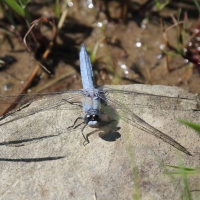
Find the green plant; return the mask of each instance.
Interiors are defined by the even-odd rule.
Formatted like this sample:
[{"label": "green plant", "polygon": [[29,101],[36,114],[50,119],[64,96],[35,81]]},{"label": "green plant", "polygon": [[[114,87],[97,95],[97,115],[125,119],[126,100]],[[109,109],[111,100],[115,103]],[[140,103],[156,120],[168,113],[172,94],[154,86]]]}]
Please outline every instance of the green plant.
[{"label": "green plant", "polygon": [[163,2],[159,0],[154,0],[156,1],[155,4],[158,11],[161,11],[163,9],[169,4],[170,0],[167,0]]},{"label": "green plant", "polygon": [[200,124],[195,123],[184,120],[181,120],[180,118],[179,122],[186,125],[191,128],[198,132],[199,134],[200,132]]},{"label": "green plant", "polygon": [[[188,176],[195,176],[200,175],[200,169],[196,168],[191,168],[183,166],[164,165],[164,166],[172,169],[174,169],[171,171],[165,171],[165,174],[168,175],[172,176],[177,175],[175,176],[180,176],[183,184],[183,190],[181,192],[182,199],[192,200],[192,197],[191,190],[188,178]],[[173,170],[175,170],[177,171],[173,171]]]},{"label": "green plant", "polygon": [[0,2],[2,8],[3,8],[4,13],[7,17],[11,23],[11,24],[15,25],[13,23],[13,16],[10,15],[12,15],[11,13],[13,12],[9,12],[9,13],[8,15],[5,9],[5,5],[6,5],[11,9],[10,11],[14,11],[16,13],[20,16],[24,18],[27,22],[28,25],[31,21],[32,21],[31,16],[28,10],[27,6],[30,1],[31,0],[17,0],[19,1],[11,0],[2,0],[1,4]]}]

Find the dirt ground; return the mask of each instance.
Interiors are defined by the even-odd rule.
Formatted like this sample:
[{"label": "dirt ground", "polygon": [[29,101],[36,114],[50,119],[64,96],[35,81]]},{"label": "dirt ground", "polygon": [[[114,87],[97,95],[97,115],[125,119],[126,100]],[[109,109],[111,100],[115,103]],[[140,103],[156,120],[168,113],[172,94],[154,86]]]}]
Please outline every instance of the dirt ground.
[{"label": "dirt ground", "polygon": [[[82,43],[85,44],[90,54],[93,65],[95,77],[95,81],[97,85],[111,84],[132,84],[137,83],[144,84],[161,85],[178,86],[194,93],[200,93],[199,64],[188,60],[184,53],[179,52],[187,52],[198,61],[198,45],[199,39],[198,34],[194,34],[199,30],[199,25],[198,10],[192,1],[180,1],[172,2],[159,11],[152,7],[145,6],[149,1],[129,1],[127,12],[125,12],[125,17],[121,17],[123,6],[120,1],[108,1],[106,5],[101,1],[94,1],[94,5],[89,1],[69,1],[67,9],[67,14],[62,27],[58,32],[55,47],[44,62],[39,59],[40,62],[51,71],[51,74],[46,73],[42,68],[37,72],[37,76],[32,79],[26,92],[49,92],[76,89],[81,88],[81,80],[79,70],[79,48]],[[12,27],[1,10],[0,13],[1,24],[0,35],[0,57],[13,56],[16,61],[0,67],[0,92],[2,96],[7,95],[18,95],[33,75],[38,63],[35,59],[38,55],[31,54],[27,52],[22,41],[16,34],[6,34],[5,30],[11,30]],[[55,13],[55,7],[53,2],[47,4],[36,1],[31,1],[29,8],[33,20],[37,19],[41,17],[51,18],[54,23],[58,23]],[[42,24],[39,27],[43,35],[44,44],[49,44],[52,39],[52,28],[47,24]],[[182,38],[184,35],[184,43],[179,43],[180,39],[177,39],[177,31],[180,27],[176,25],[180,7],[182,8],[179,22],[184,21],[182,31]],[[23,25],[18,22],[17,29],[19,33],[23,32]],[[1,104],[1,112],[6,108]],[[163,51],[172,53],[167,56]],[[170,45],[166,47],[166,35],[167,41]],[[162,20],[164,22],[165,32],[163,29]],[[94,54],[95,48],[97,48],[96,54]],[[32,45],[27,42],[28,46]]]}]

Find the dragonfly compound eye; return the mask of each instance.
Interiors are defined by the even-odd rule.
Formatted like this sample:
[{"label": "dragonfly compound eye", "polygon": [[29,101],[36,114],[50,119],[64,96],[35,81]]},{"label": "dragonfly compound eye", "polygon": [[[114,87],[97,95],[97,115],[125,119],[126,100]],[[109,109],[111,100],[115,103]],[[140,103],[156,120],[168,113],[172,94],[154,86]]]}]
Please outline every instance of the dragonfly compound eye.
[{"label": "dragonfly compound eye", "polygon": [[100,115],[98,114],[86,114],[84,118],[84,122],[87,123],[91,121],[99,121],[100,117]]},{"label": "dragonfly compound eye", "polygon": [[92,115],[86,114],[84,118],[84,122],[87,123],[92,120]]},{"label": "dragonfly compound eye", "polygon": [[96,115],[92,115],[92,121],[99,121],[100,117],[98,114],[94,114]]}]

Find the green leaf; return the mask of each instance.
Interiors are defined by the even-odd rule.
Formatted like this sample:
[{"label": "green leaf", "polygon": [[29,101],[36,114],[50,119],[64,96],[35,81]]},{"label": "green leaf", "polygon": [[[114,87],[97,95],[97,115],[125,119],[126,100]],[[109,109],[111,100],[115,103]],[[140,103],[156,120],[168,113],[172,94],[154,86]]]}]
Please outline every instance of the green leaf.
[{"label": "green leaf", "polygon": [[156,0],[156,4],[157,10],[161,11],[163,9],[169,4],[169,0],[166,1],[162,3],[158,0]]},{"label": "green leaf", "polygon": [[174,56],[181,56],[181,53],[179,54],[168,52],[163,50],[161,51],[167,55]]},{"label": "green leaf", "polygon": [[104,36],[103,38],[99,39],[96,43],[94,47],[90,57],[91,61],[91,63],[94,63],[96,59],[96,56],[99,45],[105,38]]},{"label": "green leaf", "polygon": [[25,15],[24,11],[18,3],[14,0],[2,0],[2,1],[15,11],[17,13],[21,16],[24,17]]},{"label": "green leaf", "polygon": [[200,15],[200,6],[197,0],[193,0],[198,10],[198,11]]},{"label": "green leaf", "polygon": [[165,174],[172,175],[185,175],[183,176],[188,175],[190,176],[195,175],[200,175],[200,170],[197,168],[190,168],[182,166],[164,165],[167,167],[168,167],[178,170],[176,171],[165,172]]},{"label": "green leaf", "polygon": [[197,169],[195,168],[190,168],[182,166],[166,165],[164,165],[171,168],[180,170],[185,171],[197,171]]},{"label": "green leaf", "polygon": [[198,124],[191,122],[179,119],[178,121],[183,124],[184,124],[193,129],[199,133],[200,133],[200,124]]},{"label": "green leaf", "polygon": [[19,2],[20,6],[24,9],[30,1],[31,0],[19,0]]},{"label": "green leaf", "polygon": [[61,14],[60,7],[60,0],[56,0],[55,6],[56,4],[55,8],[55,12],[57,17],[59,18]]}]

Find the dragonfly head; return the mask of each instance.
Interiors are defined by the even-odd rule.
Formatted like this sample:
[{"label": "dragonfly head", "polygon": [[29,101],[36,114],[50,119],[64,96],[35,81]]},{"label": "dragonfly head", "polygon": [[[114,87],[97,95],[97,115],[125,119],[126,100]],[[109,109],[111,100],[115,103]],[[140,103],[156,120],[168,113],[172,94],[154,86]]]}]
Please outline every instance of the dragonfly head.
[{"label": "dragonfly head", "polygon": [[100,119],[100,114],[98,113],[93,114],[87,113],[84,118],[84,122],[90,126],[91,127],[96,127],[97,126]]}]

